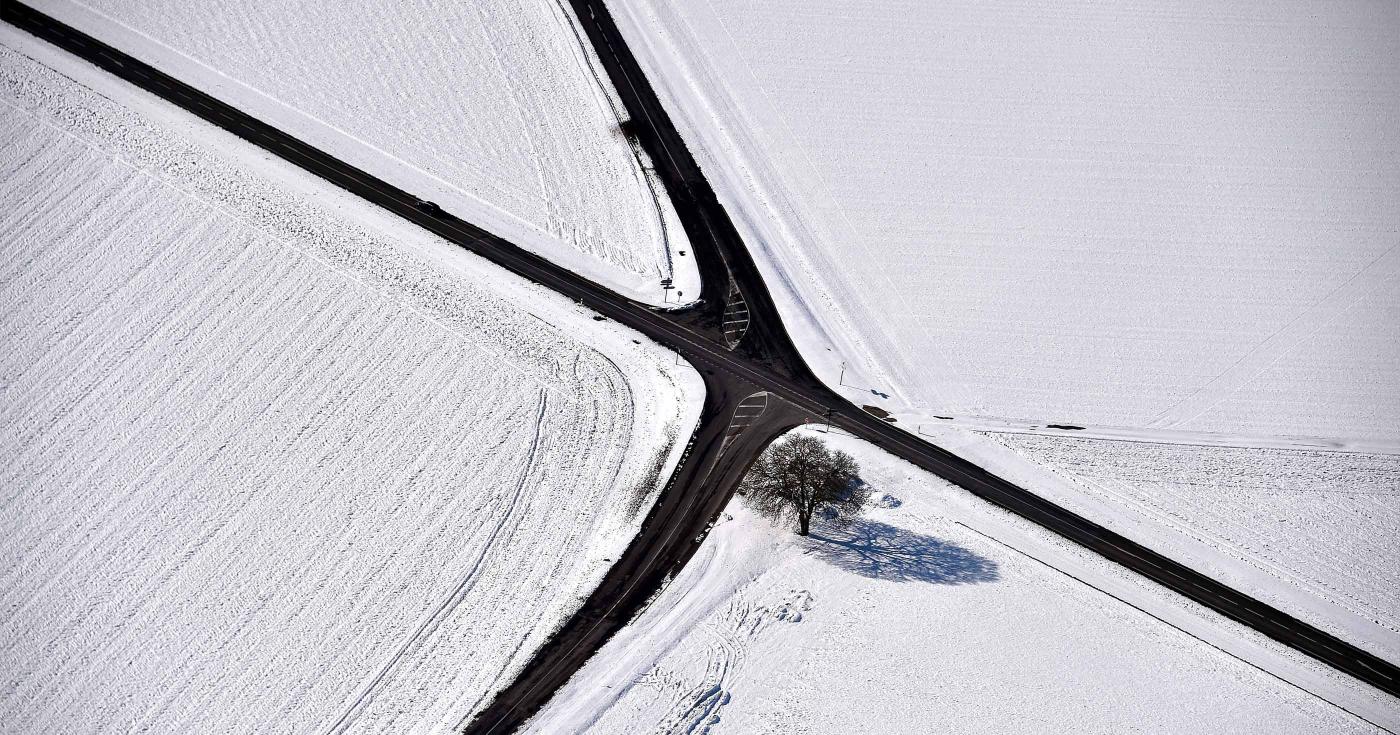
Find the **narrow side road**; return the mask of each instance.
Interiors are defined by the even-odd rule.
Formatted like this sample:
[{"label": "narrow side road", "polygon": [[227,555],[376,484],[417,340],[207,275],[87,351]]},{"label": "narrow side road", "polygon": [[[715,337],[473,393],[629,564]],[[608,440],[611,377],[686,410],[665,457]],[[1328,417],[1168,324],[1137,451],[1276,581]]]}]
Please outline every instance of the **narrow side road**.
[{"label": "narrow side road", "polygon": [[632,544],[574,616],[536,652],[525,670],[465,727],[467,733],[506,733],[515,731],[606,643],[616,631],[626,625],[693,555],[734,492],[747,469],[769,442],[802,423],[803,415],[781,401],[770,400],[763,414],[749,421],[744,399],[756,394],[733,393],[707,400],[698,430],[681,468],[675,473]]},{"label": "narrow side road", "polygon": [[[701,372],[707,387],[706,407],[687,454],[633,543],[582,608],[466,728],[469,733],[502,733],[514,730],[535,711],[617,630],[634,616],[670,574],[688,560],[748,466],[767,443],[794,425],[823,419],[973,493],[983,499],[1042,526],[1195,601],[1394,696],[1400,696],[1400,668],[1127,539],[858,409],[815,379],[787,335],[762,279],[730,220],[626,46],[607,10],[594,0],[573,0],[576,13],[636,125],[638,137],[655,163],[685,227],[706,282],[703,303],[688,312],[661,312],[628,300],[462,220],[427,206],[408,194],[135,59],[18,2],[7,0],[0,8],[4,21],[46,40],[334,184],[534,282],[550,288],[677,351]],[[736,434],[730,431],[735,409],[755,393],[766,393],[765,412]],[[749,325],[736,344],[724,331],[733,292],[742,296]]]}]

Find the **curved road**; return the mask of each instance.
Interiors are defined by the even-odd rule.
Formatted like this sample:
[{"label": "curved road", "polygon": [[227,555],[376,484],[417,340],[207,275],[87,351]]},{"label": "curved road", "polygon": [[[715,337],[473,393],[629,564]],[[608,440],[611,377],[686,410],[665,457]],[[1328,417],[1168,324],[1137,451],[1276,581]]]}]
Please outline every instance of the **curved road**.
[{"label": "curved road", "polygon": [[[1400,668],[1125,538],[862,411],[820,383],[806,367],[786,333],[759,274],[729,218],[653,92],[605,8],[591,0],[574,0],[575,11],[635,123],[631,127],[657,166],[690,239],[705,285],[699,307],[681,312],[658,311],[626,299],[413,197],[137,60],[20,3],[9,0],[0,9],[4,21],[51,42],[343,188],[521,276],[566,295],[680,353],[701,372],[708,389],[701,422],[681,463],[631,546],[584,605],[534,657],[520,677],[509,685],[467,726],[468,733],[505,733],[520,726],[618,629],[627,623],[669,576],[689,559],[751,462],[768,442],[798,424],[830,418],[831,423],[971,492],[981,498],[1044,527],[1232,619],[1394,696],[1400,696]],[[725,312],[735,292],[742,297],[750,317],[747,331],[732,349],[724,334]],[[754,395],[763,395],[764,411],[753,417]]]}]

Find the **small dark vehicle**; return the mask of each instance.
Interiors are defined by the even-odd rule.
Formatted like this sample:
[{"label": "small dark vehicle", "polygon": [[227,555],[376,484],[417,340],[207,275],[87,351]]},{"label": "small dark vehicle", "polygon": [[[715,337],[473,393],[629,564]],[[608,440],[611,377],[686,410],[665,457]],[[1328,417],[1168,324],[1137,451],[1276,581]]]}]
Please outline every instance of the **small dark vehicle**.
[{"label": "small dark vehicle", "polygon": [[447,216],[440,206],[433,202],[420,199],[415,199],[415,206],[418,210],[435,218],[444,218]]},{"label": "small dark vehicle", "polygon": [[887,420],[890,416],[889,412],[882,408],[870,405],[862,405],[861,408],[868,413],[878,418],[885,419]]}]

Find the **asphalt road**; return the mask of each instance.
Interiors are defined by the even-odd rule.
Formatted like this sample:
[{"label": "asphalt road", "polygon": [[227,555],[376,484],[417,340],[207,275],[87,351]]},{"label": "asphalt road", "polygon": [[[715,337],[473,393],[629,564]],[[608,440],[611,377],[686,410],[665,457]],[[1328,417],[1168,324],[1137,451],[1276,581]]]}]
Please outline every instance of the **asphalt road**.
[{"label": "asphalt road", "polygon": [[605,6],[595,0],[573,0],[574,10],[634,120],[644,143],[677,205],[701,210],[704,228],[686,228],[696,251],[718,250],[744,290],[755,322],[769,327],[754,337],[768,343],[758,351],[780,375],[770,374],[764,385],[814,418],[829,414],[831,423],[957,485],[990,502],[1034,522],[1199,603],[1393,695],[1400,696],[1400,668],[1058,506],[975,465],[859,409],[817,381],[807,369],[786,334],[760,276],[723,208],[628,48]]},{"label": "asphalt road", "polygon": [[[647,601],[665,578],[688,560],[748,466],[767,443],[795,424],[824,419],[994,504],[1038,524],[1203,605],[1395,696],[1400,696],[1400,668],[1230,588],[989,473],[967,461],[864,412],[817,381],[800,358],[743,243],[604,8],[587,0],[574,1],[575,11],[631,116],[639,139],[657,167],[686,230],[705,283],[702,305],[684,312],[657,311],[617,295],[460,219],[422,207],[416,198],[18,2],[7,0],[0,8],[3,20],[61,47],[349,191],[519,275],[554,290],[677,351],[700,371],[707,385],[706,406],[686,456],[631,546],[578,613],[538,652],[527,667],[466,729],[471,733],[505,733],[517,728]],[[732,351],[723,337],[723,317],[730,276],[747,303],[752,326]],[[740,401],[756,393],[768,393],[768,408],[758,420],[727,442],[731,421]]]}]

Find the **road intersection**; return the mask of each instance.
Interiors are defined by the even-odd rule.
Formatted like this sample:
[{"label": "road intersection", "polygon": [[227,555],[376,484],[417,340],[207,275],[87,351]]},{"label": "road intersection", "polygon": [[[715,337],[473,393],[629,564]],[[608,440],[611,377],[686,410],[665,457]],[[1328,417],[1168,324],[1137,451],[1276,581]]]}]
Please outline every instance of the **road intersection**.
[{"label": "road intersection", "polygon": [[[505,733],[517,729],[690,559],[758,453],[781,434],[804,423],[826,423],[875,444],[985,500],[1044,527],[1221,614],[1394,696],[1400,696],[1400,668],[1052,503],[851,404],[812,375],[788,335],[758,271],[730,219],[673,125],[605,8],[593,0],[575,0],[574,9],[630,115],[628,129],[650,155],[688,235],[703,282],[701,300],[691,309],[663,310],[636,303],[422,201],[136,59],[20,3],[4,3],[3,20],[56,45],[356,195],[532,281],[547,287],[678,352],[699,371],[708,389],[700,423],[681,462],[633,542],[577,613],[537,652],[529,665],[467,727],[468,733]],[[746,324],[740,334],[733,327],[740,312]]]}]

